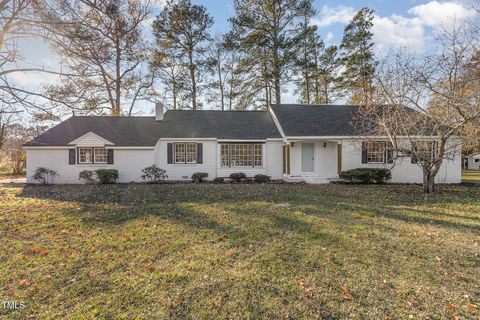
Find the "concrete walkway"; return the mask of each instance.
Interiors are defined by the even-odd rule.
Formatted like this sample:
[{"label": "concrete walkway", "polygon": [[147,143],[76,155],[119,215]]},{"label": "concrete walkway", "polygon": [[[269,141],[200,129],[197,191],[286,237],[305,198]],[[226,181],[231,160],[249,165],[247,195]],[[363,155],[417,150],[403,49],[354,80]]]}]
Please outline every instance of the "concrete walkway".
[{"label": "concrete walkway", "polygon": [[4,178],[0,178],[0,184],[8,184],[12,183],[25,184],[26,182],[26,178],[24,177],[19,177],[21,178],[15,177],[14,178],[2,177]]}]

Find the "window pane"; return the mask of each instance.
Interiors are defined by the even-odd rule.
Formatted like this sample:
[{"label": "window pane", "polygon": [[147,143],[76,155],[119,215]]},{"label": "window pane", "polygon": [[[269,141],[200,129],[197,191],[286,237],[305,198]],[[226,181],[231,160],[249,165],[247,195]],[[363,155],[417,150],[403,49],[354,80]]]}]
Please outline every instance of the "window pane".
[{"label": "window pane", "polygon": [[229,145],[227,144],[221,144],[221,158],[220,162],[222,167],[227,167],[230,165],[229,160]]},{"label": "window pane", "polygon": [[251,144],[231,144],[230,147],[230,163],[232,167],[241,166],[253,166],[253,145]]},{"label": "window pane", "polygon": [[432,160],[437,154],[438,150],[438,142],[434,141],[418,141],[414,143],[413,142],[413,147],[415,155],[415,158],[419,161],[423,161],[428,162]]},{"label": "window pane", "polygon": [[95,148],[94,151],[94,155],[95,163],[107,163],[107,153],[106,149],[102,148]]},{"label": "window pane", "polygon": [[260,167],[262,166],[262,144],[256,144],[254,148],[255,148],[255,153],[254,158],[255,164],[253,165]]},{"label": "window pane", "polygon": [[367,162],[370,163],[384,163],[385,149],[385,142],[369,142],[367,145]]},{"label": "window pane", "polygon": [[197,144],[195,143],[186,143],[186,162],[189,163],[196,163],[197,161]]},{"label": "window pane", "polygon": [[90,148],[79,148],[79,163],[92,163],[92,149]]},{"label": "window pane", "polygon": [[183,143],[175,143],[175,162],[178,163],[185,163],[185,144]]}]

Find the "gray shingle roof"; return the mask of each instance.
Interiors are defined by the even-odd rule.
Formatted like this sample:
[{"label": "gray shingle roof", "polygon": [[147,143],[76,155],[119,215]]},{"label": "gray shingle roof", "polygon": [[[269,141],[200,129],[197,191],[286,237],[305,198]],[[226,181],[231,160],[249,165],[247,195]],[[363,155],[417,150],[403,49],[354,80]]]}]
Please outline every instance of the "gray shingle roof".
[{"label": "gray shingle roof", "polygon": [[349,136],[356,135],[356,131],[352,124],[352,120],[357,112],[359,107],[358,105],[311,105],[291,104],[273,105],[272,110],[277,118],[286,136]]},{"label": "gray shingle roof", "polygon": [[154,146],[159,138],[207,138],[252,140],[281,137],[269,112],[263,111],[222,111],[205,110],[201,111],[166,111],[164,121],[155,121],[155,117],[122,117],[100,116],[74,116],[66,120],[25,144],[25,146],[63,146],[87,133],[92,132],[112,142],[117,146]]}]

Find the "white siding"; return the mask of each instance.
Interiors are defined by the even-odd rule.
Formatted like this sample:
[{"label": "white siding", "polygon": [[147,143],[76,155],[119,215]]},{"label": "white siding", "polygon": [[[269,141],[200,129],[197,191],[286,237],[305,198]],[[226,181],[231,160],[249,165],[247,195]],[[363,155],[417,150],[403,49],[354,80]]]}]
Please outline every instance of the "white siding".
[{"label": "white siding", "polygon": [[154,149],[148,150],[130,149],[114,150],[114,165],[102,164],[85,165],[81,164],[69,165],[68,158],[69,153],[68,149],[26,149],[27,182],[32,183],[36,183],[31,178],[36,168],[43,167],[54,170],[59,174],[55,179],[55,183],[82,183],[78,178],[79,172],[86,170],[109,169],[117,169],[119,172],[119,178],[118,182],[124,183],[131,182],[141,182],[141,170],[146,167],[154,164]]},{"label": "white siding", "polygon": [[265,145],[264,153],[266,164],[266,174],[270,176],[273,179],[283,179],[283,141],[267,141]]},{"label": "white siding", "polygon": [[198,172],[204,172],[208,173],[208,180],[214,179],[216,176],[217,161],[216,156],[216,150],[217,142],[215,141],[189,140],[189,142],[203,143],[203,164],[167,164],[167,144],[177,142],[185,142],[181,140],[175,141],[164,141],[160,140],[155,147],[155,163],[161,168],[167,170],[168,180],[175,180],[190,179],[193,173]]},{"label": "white siding", "polygon": [[[342,171],[358,168],[389,168],[393,167],[392,172],[392,182],[397,183],[422,183],[423,177],[421,168],[416,164],[411,162],[411,158],[397,158],[394,164],[362,164],[362,159],[361,142],[350,140],[342,142]],[[454,160],[444,160],[440,170],[436,178],[436,183],[461,183],[461,158],[459,154]]]},{"label": "white siding", "polygon": [[110,142],[97,135],[91,132],[90,132],[71,142],[71,144],[76,146],[79,147],[104,147],[106,143],[110,144],[108,143]]}]

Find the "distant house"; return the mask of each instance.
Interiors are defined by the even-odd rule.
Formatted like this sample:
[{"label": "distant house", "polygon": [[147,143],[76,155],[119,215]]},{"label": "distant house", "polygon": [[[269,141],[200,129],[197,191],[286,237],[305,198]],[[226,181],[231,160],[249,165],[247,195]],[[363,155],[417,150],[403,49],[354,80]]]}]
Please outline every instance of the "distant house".
[{"label": "distant house", "polygon": [[466,157],[465,156],[464,164],[464,168],[468,170],[480,170],[480,153],[478,154],[472,154]]},{"label": "distant house", "polygon": [[[250,176],[265,174],[277,179],[323,183],[337,178],[340,171],[361,167],[378,168],[392,168],[392,181],[400,183],[422,183],[422,170],[409,158],[393,159],[388,151],[388,143],[384,137],[375,137],[366,142],[355,131],[351,122],[359,107],[351,105],[275,105],[268,111],[164,111],[162,105],[156,104],[156,117],[73,116],[24,145],[26,151],[28,182],[33,182],[31,178],[36,167],[45,167],[57,171],[56,183],[79,183],[78,174],[84,169],[114,168],[119,170],[119,182],[141,181],[141,169],[154,164],[167,171],[169,180],[188,180],[194,172],[207,172],[209,180],[218,177],[228,177],[231,173],[242,172]],[[445,160],[436,179],[436,183],[461,183],[461,155],[452,160]]]}]

